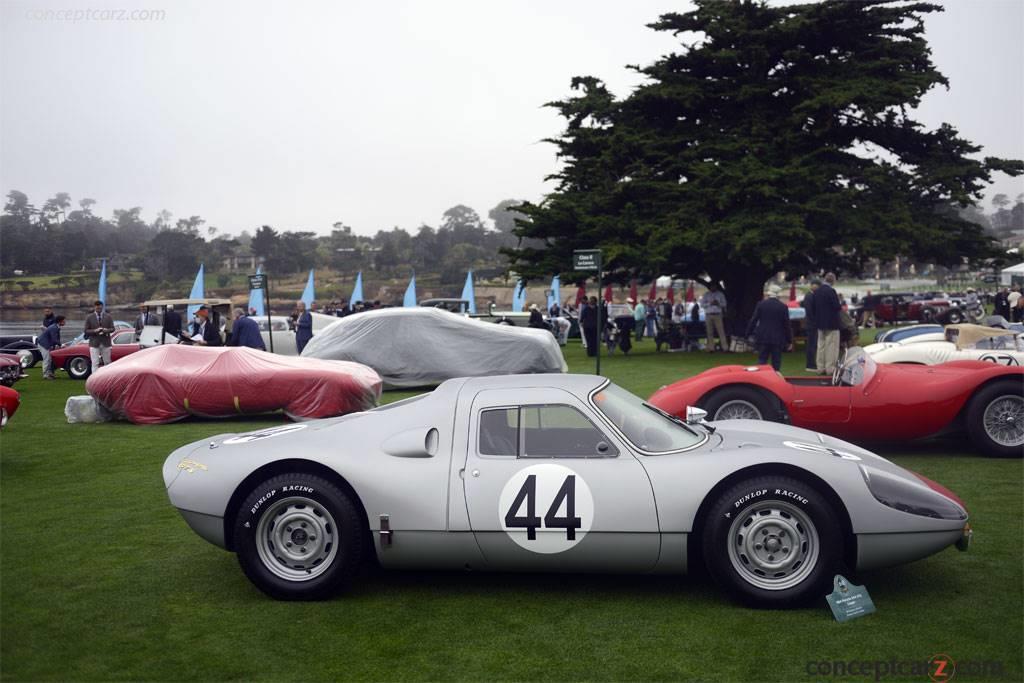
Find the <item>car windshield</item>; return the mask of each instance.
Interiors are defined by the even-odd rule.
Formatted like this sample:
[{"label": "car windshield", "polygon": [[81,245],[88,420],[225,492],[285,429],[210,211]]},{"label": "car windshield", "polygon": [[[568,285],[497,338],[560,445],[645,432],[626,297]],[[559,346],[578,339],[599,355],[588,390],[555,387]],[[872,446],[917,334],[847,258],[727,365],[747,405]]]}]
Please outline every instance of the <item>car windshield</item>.
[{"label": "car windshield", "polygon": [[969,347],[981,350],[1001,350],[1024,351],[1024,335],[1003,335],[988,337],[977,341]]},{"label": "car windshield", "polygon": [[868,383],[875,372],[877,366],[872,357],[859,347],[851,347],[847,353],[839,377],[839,384],[843,386],[858,386]]},{"label": "car windshield", "polygon": [[650,453],[664,453],[685,449],[701,443],[707,438],[707,434],[696,431],[687,426],[684,422],[646,403],[634,395],[612,383],[608,384],[592,396],[592,403],[617,429],[625,438],[642,451]]}]

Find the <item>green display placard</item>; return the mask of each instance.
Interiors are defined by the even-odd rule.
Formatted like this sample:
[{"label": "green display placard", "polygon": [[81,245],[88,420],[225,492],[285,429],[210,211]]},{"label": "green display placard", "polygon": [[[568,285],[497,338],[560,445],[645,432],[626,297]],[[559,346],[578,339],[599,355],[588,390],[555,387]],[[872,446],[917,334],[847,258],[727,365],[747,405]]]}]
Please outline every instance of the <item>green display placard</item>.
[{"label": "green display placard", "polygon": [[834,590],[826,598],[836,620],[842,623],[875,612],[876,608],[865,587],[852,584],[844,576],[836,574],[834,578]]}]

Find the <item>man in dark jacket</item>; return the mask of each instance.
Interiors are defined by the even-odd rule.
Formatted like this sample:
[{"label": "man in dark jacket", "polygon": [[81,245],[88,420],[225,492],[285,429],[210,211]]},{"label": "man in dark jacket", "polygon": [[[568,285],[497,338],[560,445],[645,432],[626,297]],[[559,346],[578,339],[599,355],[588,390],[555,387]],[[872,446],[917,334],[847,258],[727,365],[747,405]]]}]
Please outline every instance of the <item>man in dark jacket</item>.
[{"label": "man in dark jacket", "polygon": [[306,310],[305,303],[301,301],[297,303],[296,314],[296,334],[295,338],[297,351],[300,355],[307,344],[313,337],[311,313]]},{"label": "man in dark jacket", "polygon": [[262,337],[258,323],[250,317],[245,316],[244,310],[240,308],[236,308],[233,313],[234,317],[234,322],[232,330],[232,334],[228,342],[228,346],[242,346],[267,351]]},{"label": "man in dark jacket", "polygon": [[52,307],[45,307],[43,320],[41,325],[41,329],[44,330],[50,327],[56,320]]},{"label": "man in dark jacket", "polygon": [[1009,292],[1008,288],[1004,286],[996,293],[993,299],[993,315],[1004,317],[1008,322],[1011,317],[1011,313],[1009,301]]},{"label": "man in dark jacket", "polygon": [[827,273],[821,286],[815,291],[812,305],[814,324],[818,331],[816,368],[820,374],[831,375],[835,370],[838,361],[840,338],[840,316],[841,304],[837,293],[834,288],[836,277],[834,273]]},{"label": "man in dark jacket", "polygon": [[[205,346],[222,346],[223,342],[221,336],[219,326],[219,316],[211,314],[209,307],[205,304],[200,306],[196,313],[196,321],[193,325],[193,339],[195,343]],[[197,336],[202,339],[196,339]]]},{"label": "man in dark jacket", "polygon": [[43,379],[55,379],[53,369],[53,364],[51,354],[52,350],[61,347],[61,337],[60,328],[65,325],[65,316],[56,316],[53,323],[46,328],[42,334],[38,337],[37,342],[43,357]]},{"label": "man in dark jacket", "polygon": [[781,354],[784,349],[789,350],[792,345],[792,334],[789,321],[789,311],[787,305],[779,300],[780,289],[773,285],[768,291],[764,299],[758,303],[748,326],[746,336],[753,336],[759,353],[758,365],[767,364],[770,357],[772,367],[778,372],[781,368]]},{"label": "man in dark jacket", "polygon": [[805,311],[805,317],[804,324],[806,335],[805,370],[808,372],[817,372],[817,329],[814,323],[813,313],[814,295],[815,291],[821,285],[821,280],[815,277],[811,281],[811,286],[809,291],[805,295],[802,301],[802,306]]},{"label": "man in dark jacket", "polygon": [[163,326],[161,343],[177,343],[181,336],[182,328],[182,320],[180,314],[175,311],[173,305],[168,305],[163,317]]},{"label": "man in dark jacket", "polygon": [[580,318],[580,324],[586,345],[586,349],[587,355],[591,357],[596,356],[597,352],[598,338],[597,322],[598,312],[596,297],[592,297],[581,307]]}]

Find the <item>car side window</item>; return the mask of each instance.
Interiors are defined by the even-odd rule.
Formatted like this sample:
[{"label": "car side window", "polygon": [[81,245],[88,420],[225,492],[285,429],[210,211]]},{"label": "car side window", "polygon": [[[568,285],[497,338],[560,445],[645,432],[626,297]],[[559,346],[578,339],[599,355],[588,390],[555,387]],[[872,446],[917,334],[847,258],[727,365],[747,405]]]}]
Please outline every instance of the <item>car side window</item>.
[{"label": "car side window", "polygon": [[511,456],[516,457],[519,451],[519,408],[508,408],[492,409],[481,411],[479,421],[479,437],[478,452],[482,455]]},{"label": "car side window", "polygon": [[559,404],[548,404],[488,409],[482,410],[479,417],[478,440],[478,452],[482,455],[530,458],[545,457],[565,458],[582,457],[613,457],[618,455],[618,451],[605,436],[583,413],[571,406]]},{"label": "car side window", "polygon": [[521,406],[522,440],[523,444],[522,457],[613,457],[619,453],[601,431],[582,413],[572,406],[557,404]]}]

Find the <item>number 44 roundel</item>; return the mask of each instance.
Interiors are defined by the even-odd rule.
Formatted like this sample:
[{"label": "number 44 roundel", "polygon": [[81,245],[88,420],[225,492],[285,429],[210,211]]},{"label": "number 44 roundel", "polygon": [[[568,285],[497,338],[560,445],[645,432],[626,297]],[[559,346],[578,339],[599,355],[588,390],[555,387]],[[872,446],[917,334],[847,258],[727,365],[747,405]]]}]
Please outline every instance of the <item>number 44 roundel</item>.
[{"label": "number 44 roundel", "polygon": [[565,551],[579,543],[590,529],[593,521],[594,506],[591,491],[582,477],[568,467],[551,464],[539,464],[524,468],[511,477],[502,490],[499,502],[499,518],[503,529],[515,543],[528,550],[540,553],[556,553]]}]

